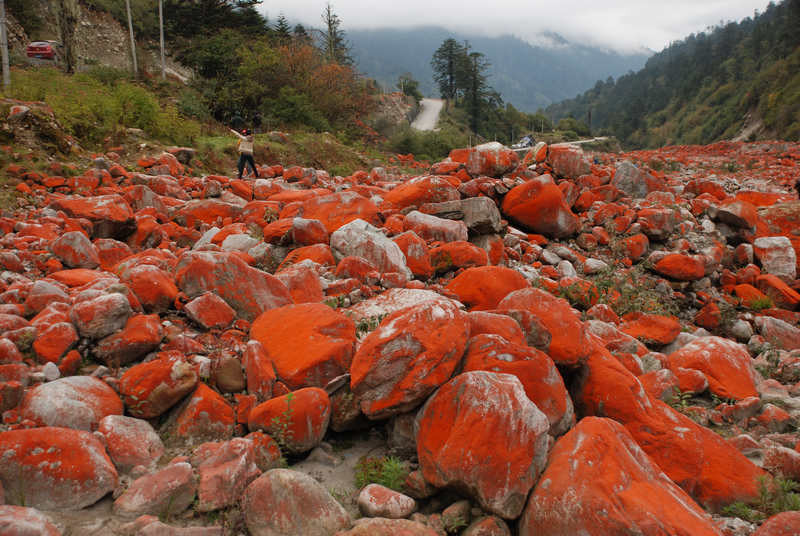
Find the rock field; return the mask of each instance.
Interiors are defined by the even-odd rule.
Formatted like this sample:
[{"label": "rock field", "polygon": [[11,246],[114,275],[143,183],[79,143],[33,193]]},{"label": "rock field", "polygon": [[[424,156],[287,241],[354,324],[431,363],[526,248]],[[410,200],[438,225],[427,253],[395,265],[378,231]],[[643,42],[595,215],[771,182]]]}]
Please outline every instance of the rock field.
[{"label": "rock field", "polygon": [[[591,535],[779,536],[800,533],[800,497],[792,493],[792,481],[800,481],[800,206],[800,143],[724,143],[617,154],[583,153],[577,146],[540,144],[521,157],[497,143],[452,151],[450,158],[429,166],[399,154],[397,161],[422,173],[411,178],[388,166],[334,178],[326,170],[261,165],[261,179],[195,175],[189,148],[147,156],[126,169],[113,151],[81,166],[56,162],[46,173],[28,170],[23,160],[9,167],[21,200],[0,219],[0,535],[218,536]],[[353,475],[368,457],[401,464],[402,479],[394,490],[377,483],[356,487]]]}]

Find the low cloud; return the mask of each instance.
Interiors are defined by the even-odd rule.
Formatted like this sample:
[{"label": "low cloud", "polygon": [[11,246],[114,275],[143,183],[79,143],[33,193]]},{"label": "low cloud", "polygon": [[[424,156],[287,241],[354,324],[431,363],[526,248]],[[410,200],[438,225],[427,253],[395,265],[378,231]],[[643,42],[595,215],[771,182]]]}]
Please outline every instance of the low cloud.
[{"label": "low cloud", "polygon": [[[646,0],[609,0],[602,2],[583,0],[565,0],[544,4],[527,0],[497,0],[491,2],[472,0],[404,0],[400,5],[387,2],[365,2],[361,0],[337,0],[332,3],[334,11],[340,18],[344,29],[395,28],[435,25],[453,30],[491,35],[513,34],[535,43],[541,42],[540,33],[555,32],[572,41],[624,51],[646,48],[658,51],[674,41],[723,22],[737,21],[767,7],[768,0],[673,0],[669,2]],[[281,12],[291,21],[314,27],[322,27],[321,15],[326,2],[322,0],[268,0],[260,7],[273,22]]]}]

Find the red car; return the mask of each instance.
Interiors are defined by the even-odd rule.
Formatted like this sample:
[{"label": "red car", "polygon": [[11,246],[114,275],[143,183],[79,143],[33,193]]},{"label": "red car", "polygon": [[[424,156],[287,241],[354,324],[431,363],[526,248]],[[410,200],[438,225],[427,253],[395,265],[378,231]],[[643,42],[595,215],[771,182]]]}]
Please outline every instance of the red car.
[{"label": "red car", "polygon": [[28,44],[26,51],[26,55],[30,58],[49,60],[57,60],[58,55],[57,48],[59,44],[53,41],[38,41]]}]

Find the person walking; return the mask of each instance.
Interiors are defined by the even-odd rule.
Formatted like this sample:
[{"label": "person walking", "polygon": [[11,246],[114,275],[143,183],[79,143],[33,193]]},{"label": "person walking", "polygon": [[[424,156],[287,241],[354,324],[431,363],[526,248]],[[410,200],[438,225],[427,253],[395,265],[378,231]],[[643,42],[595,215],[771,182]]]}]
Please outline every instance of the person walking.
[{"label": "person walking", "polygon": [[237,147],[239,153],[238,170],[238,178],[241,179],[246,166],[249,166],[256,178],[259,177],[253,156],[254,142],[254,136],[251,130],[247,129],[243,129],[241,133],[232,129],[231,130],[239,139]]}]

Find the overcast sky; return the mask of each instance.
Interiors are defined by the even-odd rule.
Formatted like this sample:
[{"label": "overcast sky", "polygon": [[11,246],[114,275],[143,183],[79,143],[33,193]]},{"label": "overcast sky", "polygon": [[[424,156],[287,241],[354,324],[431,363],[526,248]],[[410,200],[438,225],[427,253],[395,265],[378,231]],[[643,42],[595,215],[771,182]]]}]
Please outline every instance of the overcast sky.
[{"label": "overcast sky", "polygon": [[[536,44],[538,33],[545,31],[556,32],[573,41],[630,51],[644,46],[658,52],[671,42],[723,21],[739,20],[765,8],[770,0],[557,0],[550,2],[531,0],[402,0],[395,2],[376,0],[331,0],[334,12],[341,18],[343,30],[353,29],[437,25],[456,31],[479,32],[490,35],[513,34]],[[261,9],[273,23],[281,12],[291,21],[319,27],[326,0],[264,0]]]}]

